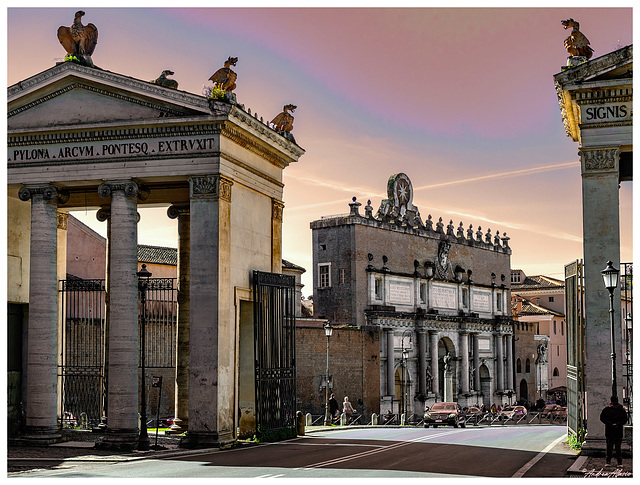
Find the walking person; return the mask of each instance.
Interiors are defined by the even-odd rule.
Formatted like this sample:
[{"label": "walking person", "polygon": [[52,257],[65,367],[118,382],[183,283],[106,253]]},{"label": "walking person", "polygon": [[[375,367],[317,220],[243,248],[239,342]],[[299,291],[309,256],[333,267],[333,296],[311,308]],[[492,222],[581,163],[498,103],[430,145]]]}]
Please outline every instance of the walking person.
[{"label": "walking person", "polygon": [[350,402],[349,403],[349,399],[346,395],[344,398],[343,407],[343,413],[347,415],[347,424],[349,424],[350,423],[355,412],[355,411]]},{"label": "walking person", "polygon": [[623,435],[623,427],[628,418],[625,410],[623,406],[619,404],[617,396],[611,396],[611,403],[603,409],[600,416],[600,421],[605,424],[606,452],[606,464],[610,465],[614,446],[618,466],[622,466],[621,446]]},{"label": "walking person", "polygon": [[330,409],[330,415],[332,420],[336,418],[336,416],[339,412],[339,405],[335,397],[335,394],[332,393],[330,397],[329,403]]}]

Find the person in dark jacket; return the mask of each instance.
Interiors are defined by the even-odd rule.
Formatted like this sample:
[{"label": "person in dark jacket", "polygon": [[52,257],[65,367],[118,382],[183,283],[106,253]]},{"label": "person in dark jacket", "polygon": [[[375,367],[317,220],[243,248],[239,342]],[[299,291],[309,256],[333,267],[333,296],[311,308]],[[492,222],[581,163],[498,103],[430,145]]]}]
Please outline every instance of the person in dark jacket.
[{"label": "person in dark jacket", "polygon": [[620,467],[622,465],[621,446],[623,435],[623,427],[627,420],[627,414],[623,406],[619,404],[617,396],[612,396],[610,404],[602,410],[600,417],[600,421],[605,424],[606,452],[606,464],[610,465],[613,449],[615,447],[617,463]]},{"label": "person in dark jacket", "polygon": [[332,419],[335,419],[336,415],[339,411],[339,405],[335,397],[335,394],[332,393],[329,402],[330,410],[330,414]]}]

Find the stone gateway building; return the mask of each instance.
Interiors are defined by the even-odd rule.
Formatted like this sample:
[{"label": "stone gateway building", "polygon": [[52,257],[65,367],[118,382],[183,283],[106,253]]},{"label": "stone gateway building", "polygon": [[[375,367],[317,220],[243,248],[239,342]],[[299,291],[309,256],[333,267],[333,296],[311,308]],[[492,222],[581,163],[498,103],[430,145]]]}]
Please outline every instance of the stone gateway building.
[{"label": "stone gateway building", "polygon": [[431,214],[424,221],[413,201],[412,183],[406,174],[399,173],[391,176],[388,182],[388,196],[375,214],[370,200],[360,215],[360,203],[354,198],[348,215],[320,219],[312,222],[314,286],[314,317],[327,319],[335,326],[348,326],[375,333],[379,342],[379,408],[368,412],[422,413],[424,406],[439,401],[457,401],[461,406],[501,404],[509,402],[514,393],[513,326],[510,307],[510,248],[506,234],[460,225],[432,220]]},{"label": "stone gateway building", "polygon": [[[256,302],[263,311],[268,302],[256,293],[255,271],[271,274],[267,290],[272,291],[282,282],[295,292],[295,284],[281,274],[283,170],[305,152],[297,144],[235,103],[219,101],[71,61],[60,63],[8,88],[8,285],[10,348],[23,350],[12,354],[10,370],[14,390],[10,399],[25,403],[24,439],[46,443],[59,439],[62,400],[68,381],[64,374],[62,348],[65,331],[57,282],[65,279],[66,213],[71,210],[91,210],[107,225],[106,318],[102,357],[93,370],[105,392],[106,444],[132,447],[138,440],[140,334],[138,318],[137,235],[138,207],[167,207],[168,217],[179,219],[176,411],[188,433],[185,446],[220,446],[236,440],[238,429],[255,429],[260,396],[256,396],[253,323]],[[291,348],[280,352],[278,366],[289,368],[293,365]],[[283,310],[293,320],[293,305]],[[268,331],[260,342],[268,345]],[[295,407],[295,390],[289,397]]]}]

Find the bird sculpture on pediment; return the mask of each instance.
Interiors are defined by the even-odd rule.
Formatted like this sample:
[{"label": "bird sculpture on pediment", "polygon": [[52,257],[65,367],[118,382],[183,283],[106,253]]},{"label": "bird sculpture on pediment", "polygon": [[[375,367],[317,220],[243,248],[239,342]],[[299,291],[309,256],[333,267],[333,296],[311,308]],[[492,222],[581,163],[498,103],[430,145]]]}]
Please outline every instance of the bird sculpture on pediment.
[{"label": "bird sculpture on pediment", "polygon": [[172,79],[168,79],[167,76],[175,74],[170,70],[164,70],[158,78],[149,82],[162,86],[174,89],[178,89],[178,82]]},{"label": "bird sculpture on pediment", "polygon": [[283,112],[278,114],[272,121],[275,131],[281,131],[287,133],[292,131],[294,118],[288,111],[295,112],[297,106],[292,104],[288,104],[283,107]]},{"label": "bird sculpture on pediment", "polygon": [[209,79],[211,81],[217,86],[229,93],[233,91],[236,87],[237,74],[231,69],[231,66],[236,66],[238,59],[237,57],[229,57],[227,61],[224,62],[224,67],[216,71]]},{"label": "bird sculpture on pediment", "polygon": [[62,26],[58,29],[57,34],[59,41],[69,55],[74,56],[82,63],[91,66],[93,65],[91,58],[96,46],[98,37],[98,30],[94,24],[90,23],[86,26],[82,24],[82,18],[86,13],[81,10],[75,13],[73,24],[69,27]]},{"label": "bird sculpture on pediment", "polygon": [[579,23],[571,18],[561,21],[561,22],[565,29],[572,28],[571,34],[565,39],[564,44],[567,51],[571,57],[582,56],[588,59],[592,57],[594,51],[589,45],[590,43],[586,36],[579,30]]}]

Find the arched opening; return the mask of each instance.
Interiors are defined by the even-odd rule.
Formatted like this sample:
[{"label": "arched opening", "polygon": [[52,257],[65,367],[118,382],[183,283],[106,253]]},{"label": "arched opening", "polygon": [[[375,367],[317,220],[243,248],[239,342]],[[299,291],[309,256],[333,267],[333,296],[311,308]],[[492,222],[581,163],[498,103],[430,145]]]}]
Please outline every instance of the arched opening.
[{"label": "arched opening", "polygon": [[558,377],[559,375],[559,371],[557,367],[555,367],[553,371],[553,375],[554,377]]},{"label": "arched opening", "polygon": [[516,372],[518,373],[522,373],[522,362],[520,358],[518,358],[516,364]]},{"label": "arched opening", "polygon": [[[444,337],[438,341],[438,363],[439,385],[438,391],[443,401],[457,401],[456,369],[455,348],[453,343],[448,337]],[[446,366],[450,367],[448,371],[444,368]]]},{"label": "arched opening", "polygon": [[481,389],[483,403],[488,409],[491,405],[491,379],[489,371],[486,365],[482,364],[479,369]]},{"label": "arched opening", "polygon": [[528,358],[526,359],[525,368],[525,373],[530,373],[531,371],[531,366],[530,359]]},{"label": "arched opening", "polygon": [[524,401],[528,401],[528,387],[527,383],[525,379],[520,380],[519,391],[519,399]]}]

